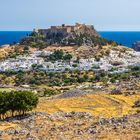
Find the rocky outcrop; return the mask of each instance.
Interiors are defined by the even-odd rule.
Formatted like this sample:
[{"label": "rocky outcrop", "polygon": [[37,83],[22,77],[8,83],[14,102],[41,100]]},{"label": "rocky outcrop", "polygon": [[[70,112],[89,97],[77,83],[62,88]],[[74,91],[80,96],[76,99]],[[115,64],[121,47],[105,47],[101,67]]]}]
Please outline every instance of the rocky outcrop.
[{"label": "rocky outcrop", "polygon": [[[18,119],[19,118],[8,119],[7,121],[1,122],[0,123],[1,127],[0,132],[0,139],[8,140],[67,140],[91,140],[103,138],[106,135],[105,139],[126,139],[124,140],[137,139],[134,137],[140,138],[140,114],[136,114],[119,118],[112,117],[110,118],[94,117],[88,113],[82,112],[72,112],[68,113],[62,112],[57,112],[53,114],[48,114],[41,112],[37,112],[39,113],[33,113],[28,115],[28,116]],[[9,128],[6,127],[11,124],[15,124],[8,127]],[[6,128],[4,129],[2,131],[2,128]]]},{"label": "rocky outcrop", "polygon": [[138,41],[134,43],[132,47],[135,51],[140,51],[140,41]]},{"label": "rocky outcrop", "polygon": [[51,38],[56,35],[57,37],[57,35],[65,37],[70,36],[72,37],[73,35],[73,37],[77,35],[87,34],[87,35],[99,37],[99,35],[94,28],[94,26],[92,25],[88,25],[76,23],[75,25],[67,25],[63,24],[62,26],[51,26],[50,28],[46,29],[34,29],[34,31],[33,32],[42,34],[43,35],[47,37],[45,38],[50,37],[51,37]]},{"label": "rocky outcrop", "polygon": [[35,33],[38,33],[44,36],[45,36],[46,41],[47,43],[58,44],[62,44],[60,43],[64,44],[69,45],[67,44],[72,45],[77,44],[77,40],[79,44],[80,43],[80,39],[82,39],[82,45],[83,43],[86,44],[84,43],[92,44],[92,41],[90,37],[92,36],[93,37],[100,37],[99,35],[94,28],[94,26],[92,25],[88,25],[76,23],[73,27],[73,25],[64,25],[64,24],[61,26],[51,26],[50,28],[46,29],[44,29],[34,30]]},{"label": "rocky outcrop", "polygon": [[[102,39],[95,29],[93,25],[88,25],[76,23],[75,25],[64,25],[64,24],[61,26],[51,26],[50,28],[44,29],[34,29],[30,36],[28,36],[22,39],[20,42],[21,45],[27,45],[31,46],[34,44],[35,46],[36,42],[38,47],[39,43],[41,46],[56,45],[61,45],[65,46],[70,45],[68,46],[75,45],[79,45],[77,46],[86,45],[92,46],[91,45],[107,44],[107,41],[104,39]],[[40,43],[41,41],[41,45]],[[43,41],[43,45],[42,43]]]}]

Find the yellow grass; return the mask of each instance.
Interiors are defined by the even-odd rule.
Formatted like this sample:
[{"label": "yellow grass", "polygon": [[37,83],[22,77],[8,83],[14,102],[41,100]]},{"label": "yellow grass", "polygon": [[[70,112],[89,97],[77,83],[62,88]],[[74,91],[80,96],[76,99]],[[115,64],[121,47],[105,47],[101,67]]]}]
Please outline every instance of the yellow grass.
[{"label": "yellow grass", "polygon": [[0,131],[7,130],[5,129],[15,128],[16,126],[17,125],[12,123],[8,123],[0,126]]},{"label": "yellow grass", "polygon": [[9,92],[15,90],[14,88],[0,88],[0,92],[5,92],[3,91]]},{"label": "yellow grass", "polygon": [[99,94],[94,94],[86,95],[83,97],[69,98],[61,99],[57,99],[49,100],[41,99],[36,111],[41,111],[49,113],[52,113],[60,111],[67,112],[75,111],[80,112],[88,112],[92,114],[94,116],[110,117],[112,116],[119,117],[127,114],[136,112],[136,109],[132,108],[133,104],[136,100],[140,99],[140,95],[125,96],[123,95],[112,95],[101,93]]}]

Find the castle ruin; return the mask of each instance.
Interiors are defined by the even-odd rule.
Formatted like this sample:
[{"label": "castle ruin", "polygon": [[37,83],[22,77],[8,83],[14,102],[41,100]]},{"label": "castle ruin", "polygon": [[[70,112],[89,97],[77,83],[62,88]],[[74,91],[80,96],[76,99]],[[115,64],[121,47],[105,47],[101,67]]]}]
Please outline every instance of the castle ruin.
[{"label": "castle ruin", "polygon": [[68,25],[62,24],[64,25],[58,26],[51,26],[50,28],[46,29],[34,29],[34,32],[39,33],[45,36],[47,36],[49,34],[62,34],[64,36],[68,36],[66,35],[71,34],[75,33],[76,35],[85,34],[85,33],[90,35],[93,36],[91,35],[95,36],[99,36],[95,29],[94,30],[94,26],[92,25],[88,25],[76,23],[74,26]]}]

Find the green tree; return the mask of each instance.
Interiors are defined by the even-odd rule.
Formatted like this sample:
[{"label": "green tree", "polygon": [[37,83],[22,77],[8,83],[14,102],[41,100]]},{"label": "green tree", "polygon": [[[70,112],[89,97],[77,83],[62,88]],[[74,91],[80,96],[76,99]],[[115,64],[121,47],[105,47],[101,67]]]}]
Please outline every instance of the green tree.
[{"label": "green tree", "polygon": [[11,111],[11,116],[13,117],[15,113],[19,115],[24,115],[26,112],[31,111],[32,111],[32,109],[36,107],[38,103],[38,97],[31,92],[27,91],[13,91],[9,92],[0,92],[0,119],[5,119],[3,118],[7,117],[7,113],[8,111],[8,115]]},{"label": "green tree", "polygon": [[71,54],[67,54],[64,56],[64,60],[69,61],[72,59],[72,55]]}]

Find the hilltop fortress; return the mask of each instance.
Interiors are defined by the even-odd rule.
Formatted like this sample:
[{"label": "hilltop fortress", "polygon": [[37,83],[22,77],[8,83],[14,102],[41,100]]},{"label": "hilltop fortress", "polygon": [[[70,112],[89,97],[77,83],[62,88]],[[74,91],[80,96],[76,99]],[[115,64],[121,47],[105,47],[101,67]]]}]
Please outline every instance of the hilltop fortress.
[{"label": "hilltop fortress", "polygon": [[60,34],[64,36],[67,36],[69,34],[73,34],[75,33],[77,35],[83,34],[87,34],[92,36],[96,36],[99,37],[98,33],[95,31],[97,30],[95,30],[93,25],[88,25],[76,23],[76,24],[72,26],[73,25],[67,25],[63,24],[60,26],[51,26],[50,28],[46,29],[34,29],[34,32],[42,34],[46,36],[49,34],[56,34],[54,35],[59,34],[60,36]]},{"label": "hilltop fortress", "polygon": [[71,46],[75,45],[80,46],[84,45],[89,46],[95,46],[108,44],[107,40],[106,40],[101,37],[100,36],[95,29],[93,25],[89,25],[77,23],[74,25],[67,25],[63,24],[60,26],[52,26],[48,28],[44,29],[34,29],[31,35],[26,37],[21,40],[20,44],[22,45],[37,46],[35,47],[41,46],[45,47],[46,46],[52,45],[65,46]]}]

